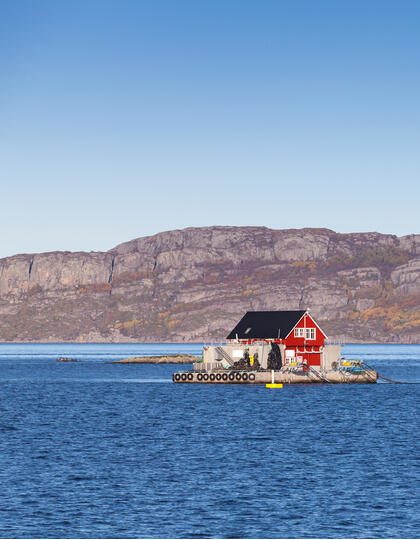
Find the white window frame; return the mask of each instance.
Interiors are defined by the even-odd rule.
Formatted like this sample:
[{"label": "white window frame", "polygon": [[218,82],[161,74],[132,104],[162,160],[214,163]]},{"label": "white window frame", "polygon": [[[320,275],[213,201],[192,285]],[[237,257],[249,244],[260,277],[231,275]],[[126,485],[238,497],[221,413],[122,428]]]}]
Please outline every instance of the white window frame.
[{"label": "white window frame", "polygon": [[293,363],[296,361],[295,356],[295,351],[292,349],[286,349],[285,356],[285,363],[288,364]]},{"label": "white window frame", "polygon": [[315,340],[316,338],[316,328],[312,328],[314,327],[310,328],[306,328],[306,334],[305,336],[306,340]]},{"label": "white window frame", "polygon": [[295,328],[294,331],[294,337],[295,337],[299,338],[304,337],[304,328]]}]

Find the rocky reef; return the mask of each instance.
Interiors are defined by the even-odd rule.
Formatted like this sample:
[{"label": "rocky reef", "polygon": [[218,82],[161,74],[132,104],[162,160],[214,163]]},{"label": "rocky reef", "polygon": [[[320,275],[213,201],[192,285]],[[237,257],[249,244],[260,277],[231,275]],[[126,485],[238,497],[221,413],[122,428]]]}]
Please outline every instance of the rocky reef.
[{"label": "rocky reef", "polygon": [[194,356],[187,354],[176,354],[172,355],[159,355],[151,356],[135,357],[127,358],[120,360],[111,361],[110,363],[115,364],[191,364],[195,362],[199,362],[201,360],[201,356]]},{"label": "rocky reef", "polygon": [[328,229],[275,230],[262,227],[205,227],[171,231],[126,242],[106,252],[57,252],[15,255],[0,260],[0,341],[217,341],[223,339],[245,311],[309,308],[331,339],[345,341],[420,342],[420,235],[398,236],[375,233],[340,234]]}]

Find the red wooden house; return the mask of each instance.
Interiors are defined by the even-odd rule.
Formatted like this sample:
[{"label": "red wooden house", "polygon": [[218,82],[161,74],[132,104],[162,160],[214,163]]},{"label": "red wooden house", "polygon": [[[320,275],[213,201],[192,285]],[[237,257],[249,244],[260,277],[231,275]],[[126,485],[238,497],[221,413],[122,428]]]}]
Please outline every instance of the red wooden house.
[{"label": "red wooden house", "polygon": [[227,337],[227,340],[250,345],[257,342],[278,343],[282,352],[283,365],[299,362],[303,362],[312,366],[320,366],[322,350],[325,344],[326,335],[306,309],[295,311],[259,311],[247,312]]}]

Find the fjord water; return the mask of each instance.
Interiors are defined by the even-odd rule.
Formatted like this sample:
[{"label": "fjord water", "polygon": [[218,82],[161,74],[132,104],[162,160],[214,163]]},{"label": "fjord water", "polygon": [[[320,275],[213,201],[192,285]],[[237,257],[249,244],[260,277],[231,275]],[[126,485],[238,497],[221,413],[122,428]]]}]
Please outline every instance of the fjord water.
[{"label": "fjord water", "polygon": [[[418,514],[420,469],[418,405],[420,384],[285,386],[282,390],[268,390],[260,386],[175,385],[170,381],[173,372],[185,366],[111,364],[106,362],[131,356],[182,352],[201,353],[201,345],[136,345],[0,344],[0,537],[79,537],[270,537],[420,537]],[[420,345],[348,345],[343,348],[344,356],[362,359],[388,377],[413,383],[420,383]],[[56,363],[61,355],[83,360],[77,363]]]}]

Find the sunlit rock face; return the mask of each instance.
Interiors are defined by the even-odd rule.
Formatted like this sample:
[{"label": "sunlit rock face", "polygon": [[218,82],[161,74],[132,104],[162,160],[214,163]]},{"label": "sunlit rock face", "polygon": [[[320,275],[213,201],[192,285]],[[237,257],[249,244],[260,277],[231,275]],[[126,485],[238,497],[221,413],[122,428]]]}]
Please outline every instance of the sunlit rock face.
[{"label": "sunlit rock face", "polygon": [[77,253],[63,252],[18,255],[0,260],[0,341],[222,341],[244,311],[309,308],[331,339],[337,338],[351,341],[420,342],[420,234],[401,237],[376,233],[339,234],[327,229],[274,230],[263,227],[207,227],[170,231],[124,243],[106,252]]},{"label": "sunlit rock face", "polygon": [[403,295],[414,294],[420,290],[420,258],[410,260],[407,264],[397,267],[391,274],[391,279],[396,291]]}]

